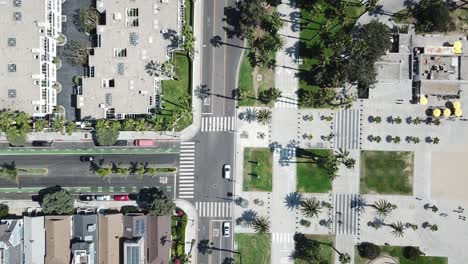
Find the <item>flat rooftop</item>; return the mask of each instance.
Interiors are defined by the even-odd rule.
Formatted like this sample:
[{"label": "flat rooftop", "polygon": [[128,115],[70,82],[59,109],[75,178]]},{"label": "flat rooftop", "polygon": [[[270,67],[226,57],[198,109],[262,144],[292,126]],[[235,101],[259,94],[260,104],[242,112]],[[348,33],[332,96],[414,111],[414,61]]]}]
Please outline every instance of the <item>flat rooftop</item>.
[{"label": "flat rooftop", "polygon": [[41,66],[38,51],[41,46],[40,36],[45,36],[44,29],[42,29],[41,23],[46,21],[45,6],[45,1],[41,1],[37,0],[33,1],[9,1],[0,1],[0,80],[0,102],[1,108],[13,109],[23,111],[32,115],[41,112],[37,108],[41,99],[40,83],[38,75],[41,73]]},{"label": "flat rooftop", "polygon": [[81,110],[81,119],[106,118],[106,111],[116,115],[135,114],[147,114],[154,108],[155,102],[154,96],[158,81],[160,78],[147,70],[147,65],[151,62],[158,64],[168,60],[167,53],[168,47],[177,46],[178,18],[178,1],[172,0],[163,3],[159,0],[145,1],[123,0],[97,0],[97,8],[105,17],[105,25],[98,25],[97,30],[98,37],[94,53],[89,58],[89,65],[95,77],[83,78],[83,91],[76,104]]}]

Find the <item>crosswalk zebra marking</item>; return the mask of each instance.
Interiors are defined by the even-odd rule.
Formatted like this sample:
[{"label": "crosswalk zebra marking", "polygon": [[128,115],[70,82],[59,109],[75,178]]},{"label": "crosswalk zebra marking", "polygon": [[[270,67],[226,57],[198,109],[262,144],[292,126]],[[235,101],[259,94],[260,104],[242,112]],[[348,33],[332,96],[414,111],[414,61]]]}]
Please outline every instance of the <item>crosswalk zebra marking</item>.
[{"label": "crosswalk zebra marking", "polygon": [[281,97],[276,100],[275,104],[275,108],[298,108],[298,100],[293,96],[284,96],[286,97]]},{"label": "crosswalk zebra marking", "polygon": [[294,233],[272,233],[272,242],[275,244],[281,244],[294,243]]},{"label": "crosswalk zebra marking", "polygon": [[186,199],[194,199],[194,181],[195,159],[195,149],[196,147],[195,142],[181,142],[179,151],[180,153],[179,159],[178,182],[178,197]]},{"label": "crosswalk zebra marking", "polygon": [[202,121],[201,132],[216,132],[229,131],[234,130],[235,124],[235,117],[231,116],[219,116],[213,117],[209,116],[211,117],[202,117]]},{"label": "crosswalk zebra marking", "polygon": [[228,202],[196,202],[195,205],[196,209],[198,213],[199,217],[205,217],[222,218],[227,217],[227,218],[231,217],[232,213],[232,203]]}]

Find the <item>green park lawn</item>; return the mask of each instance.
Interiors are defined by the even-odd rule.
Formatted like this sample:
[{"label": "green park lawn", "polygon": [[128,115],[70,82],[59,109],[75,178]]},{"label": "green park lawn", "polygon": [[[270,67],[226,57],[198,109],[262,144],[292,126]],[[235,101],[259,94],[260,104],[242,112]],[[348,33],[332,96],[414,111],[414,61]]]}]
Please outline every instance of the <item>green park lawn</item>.
[{"label": "green park lawn", "polygon": [[[186,54],[181,52],[174,53],[174,60],[175,72],[179,79],[177,80],[167,80],[162,82],[162,87],[164,99],[164,108],[163,113],[169,113],[178,107],[178,100],[181,96],[185,94],[191,97],[191,62],[189,58]],[[189,126],[192,122],[192,115],[189,115],[179,121],[175,127],[176,131],[180,131]]]},{"label": "green park lawn", "polygon": [[[320,245],[320,249],[319,253],[322,257],[322,259],[327,260],[329,264],[330,263],[334,263],[334,257],[335,253],[333,249],[331,247],[324,245]],[[315,240],[323,243],[334,244],[335,244],[335,241],[334,236],[324,235],[314,235],[306,234],[308,235],[304,235],[309,239]],[[295,260],[294,264],[308,264],[310,263],[302,260]]]},{"label": "green park lawn", "polygon": [[244,148],[244,161],[243,184],[243,191],[272,191],[272,153],[270,148]]},{"label": "green park lawn", "polygon": [[414,156],[413,152],[375,151],[361,151],[361,172],[360,187],[361,193],[397,194],[404,195],[412,195],[412,188],[414,165]]},{"label": "green park lawn", "polygon": [[[362,15],[365,10],[363,6],[350,4],[347,10],[347,17],[351,18],[344,23],[341,23],[338,18],[336,18],[331,20],[325,17],[325,6],[318,12],[314,12],[305,8],[301,9],[301,25],[306,25],[301,27],[300,36],[300,57],[303,61],[302,65],[299,67],[302,72],[310,72],[319,62],[319,56],[322,52],[327,55],[332,55],[334,51],[330,48],[320,49],[322,42],[322,40],[319,34],[321,25],[324,25],[328,20],[331,25],[330,33],[335,33],[343,29],[348,32],[355,24],[358,18]],[[302,89],[312,91],[318,91],[319,87],[302,78],[301,78],[298,86]],[[359,3],[359,0],[352,0],[347,2]],[[321,107],[328,107],[326,104]]]},{"label": "green park lawn", "polygon": [[316,193],[326,193],[332,189],[332,182],[330,177],[325,169],[321,168],[316,164],[311,162],[310,158],[305,157],[317,155],[322,156],[329,155],[333,155],[333,152],[331,150],[323,149],[298,149],[296,153],[298,154],[297,161],[297,189],[299,192]]},{"label": "green park lawn", "polygon": [[239,73],[239,79],[238,86],[241,87],[246,87],[249,92],[250,96],[244,100],[240,101],[239,102],[239,106],[255,106],[257,102],[258,101],[253,98],[256,97],[256,92],[254,91],[253,80],[252,71],[253,73],[253,68],[250,63],[246,55],[245,51],[241,63]]},{"label": "green park lawn", "polygon": [[[436,257],[422,256],[418,257],[414,260],[407,259],[403,255],[403,247],[393,246],[380,246],[381,252],[380,256],[391,256],[399,260],[399,264],[447,264],[448,262],[447,257]],[[365,258],[360,257],[356,247],[355,254],[355,264],[367,264],[369,260]]]},{"label": "green park lawn", "polygon": [[267,264],[271,263],[271,234],[247,234],[235,233],[235,242],[237,245],[237,251],[240,254],[235,254],[235,263],[250,264]]}]

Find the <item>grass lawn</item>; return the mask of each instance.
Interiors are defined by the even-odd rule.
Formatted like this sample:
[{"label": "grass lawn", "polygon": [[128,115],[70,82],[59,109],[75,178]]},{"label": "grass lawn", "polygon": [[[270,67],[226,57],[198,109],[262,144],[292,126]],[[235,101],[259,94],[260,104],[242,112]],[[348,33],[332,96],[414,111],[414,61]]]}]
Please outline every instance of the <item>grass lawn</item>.
[{"label": "grass lawn", "polygon": [[[174,63],[176,75],[179,77],[179,80],[168,80],[162,82],[162,86],[164,99],[164,109],[162,112],[167,112],[168,113],[177,108],[178,98],[184,94],[191,96],[191,62],[189,58],[186,54],[181,52],[174,53]],[[189,126],[192,122],[192,115],[189,115],[179,121],[176,126],[176,131],[180,131]]]},{"label": "grass lawn", "polygon": [[[270,148],[244,148],[244,164],[243,187],[243,191],[272,191],[272,161],[273,155]],[[257,176],[248,174],[255,174],[259,176]],[[259,163],[256,163],[250,161],[255,161]]]},{"label": "grass lawn", "polygon": [[[302,25],[300,33],[300,56],[303,60],[303,64],[299,67],[301,71],[309,72],[311,70],[319,63],[319,56],[322,52],[328,55],[333,55],[333,50],[329,48],[325,48],[325,50],[321,50],[319,46],[322,41],[319,34],[321,25],[326,24],[327,20],[332,25],[330,31],[331,33],[335,33],[347,26],[347,32],[355,23],[365,10],[361,5],[350,5],[347,11],[348,17],[352,18],[345,23],[341,23],[338,18],[331,20],[326,18],[325,13],[326,9],[324,5],[318,12],[312,12],[303,8],[301,11],[301,25]],[[313,91],[318,91],[319,87],[301,78],[298,85],[301,89]],[[350,2],[358,3],[360,0],[351,0]],[[329,107],[327,104],[320,107]]]},{"label": "grass lawn", "polygon": [[265,234],[262,235],[258,234],[241,234],[237,233],[235,236],[235,243],[237,243],[237,250],[241,254],[235,254],[235,263],[250,264],[267,264],[271,263],[271,234]]},{"label": "grass lawn", "polygon": [[325,156],[334,154],[331,150],[323,149],[298,149],[296,153],[299,154],[297,158],[297,189],[299,192],[318,193],[324,193],[330,191],[332,188],[332,182],[328,174],[325,170],[314,163],[312,163],[310,159],[302,156],[303,153],[308,156],[313,155]]},{"label": "grass lawn", "polygon": [[[320,255],[321,255],[323,259],[328,260],[328,263],[334,263],[334,258],[335,254],[334,250],[330,247],[325,245],[320,245]],[[334,236],[324,235],[313,235],[307,234],[306,237],[310,239],[325,243],[334,244],[335,244],[335,241]],[[306,262],[302,260],[295,260],[294,264],[309,264],[309,262]]]},{"label": "grass lawn", "polygon": [[[244,57],[243,55],[242,61],[239,72],[239,79],[238,86],[241,87],[245,87],[248,89],[249,93],[252,97],[256,97],[256,92],[254,91],[253,82],[253,75],[252,77],[253,68],[250,63],[246,55],[247,52],[244,52]],[[245,100],[241,101],[239,101],[239,106],[254,106],[256,103],[258,101],[252,98],[246,98]]]},{"label": "grass lawn", "polygon": [[397,194],[404,195],[412,195],[412,188],[414,164],[414,156],[413,152],[374,151],[361,151],[361,174],[360,185],[361,193]]},{"label": "grass lawn", "polygon": [[[403,247],[393,246],[381,246],[381,256],[388,255],[398,259],[400,264],[447,264],[448,262],[447,257],[437,257],[421,256],[413,260],[406,259],[403,255]],[[356,247],[355,254],[355,264],[367,264],[369,260],[365,258],[360,257]]]}]

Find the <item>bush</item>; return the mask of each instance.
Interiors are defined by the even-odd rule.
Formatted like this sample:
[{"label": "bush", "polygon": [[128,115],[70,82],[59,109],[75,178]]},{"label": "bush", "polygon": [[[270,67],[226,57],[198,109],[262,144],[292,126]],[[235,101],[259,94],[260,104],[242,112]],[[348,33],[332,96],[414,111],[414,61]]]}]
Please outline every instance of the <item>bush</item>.
[{"label": "bush", "polygon": [[13,146],[23,146],[26,144],[27,140],[27,138],[26,133],[16,130],[15,131],[11,131],[7,133],[7,139],[10,145]]},{"label": "bush", "polygon": [[301,219],[300,222],[300,224],[306,227],[310,227],[311,223],[310,221],[303,219]]},{"label": "bush", "polygon": [[408,259],[413,260],[414,260],[420,256],[421,256],[422,252],[419,249],[419,248],[408,246],[403,248],[403,256]]},{"label": "bush", "polygon": [[139,212],[139,210],[136,206],[130,205],[124,205],[126,206],[122,206],[120,212],[123,214],[134,213]]},{"label": "bush", "polygon": [[9,209],[8,205],[4,204],[0,204],[0,219],[4,219],[4,218],[8,217],[9,213]]},{"label": "bush", "polygon": [[380,255],[380,248],[374,244],[373,243],[365,242],[363,243],[361,243],[358,247],[359,255],[364,258],[370,259],[374,259]]}]

